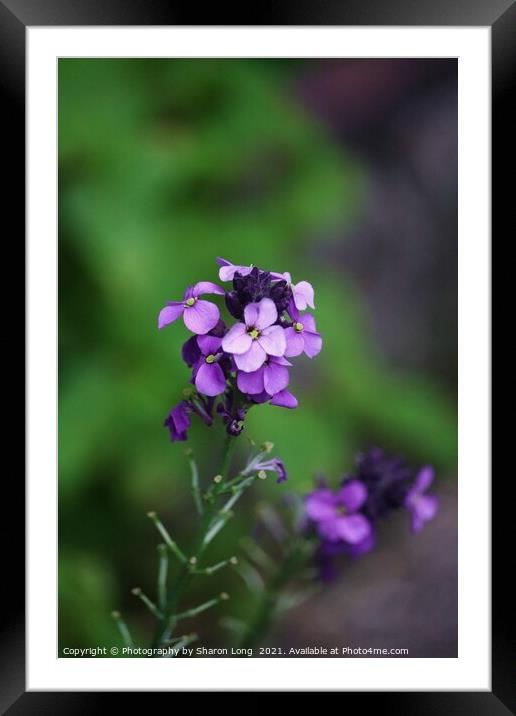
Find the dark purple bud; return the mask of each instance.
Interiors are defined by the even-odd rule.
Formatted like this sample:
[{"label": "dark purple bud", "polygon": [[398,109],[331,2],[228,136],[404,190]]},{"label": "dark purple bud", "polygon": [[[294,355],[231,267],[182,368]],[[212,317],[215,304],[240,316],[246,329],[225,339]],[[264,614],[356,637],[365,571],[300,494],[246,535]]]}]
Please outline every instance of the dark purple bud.
[{"label": "dark purple bud", "polygon": [[181,352],[183,361],[191,368],[200,358],[201,354],[197,341],[197,336],[193,335],[183,344]]}]

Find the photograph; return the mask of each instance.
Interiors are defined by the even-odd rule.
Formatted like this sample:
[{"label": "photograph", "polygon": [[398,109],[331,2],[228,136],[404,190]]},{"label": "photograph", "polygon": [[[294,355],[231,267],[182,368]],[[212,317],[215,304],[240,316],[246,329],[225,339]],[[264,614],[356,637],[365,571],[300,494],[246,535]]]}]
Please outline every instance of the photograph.
[{"label": "photograph", "polygon": [[396,58],[63,57],[57,59],[58,541],[58,660],[95,657],[205,659],[234,658],[457,659],[458,653],[458,57]]}]

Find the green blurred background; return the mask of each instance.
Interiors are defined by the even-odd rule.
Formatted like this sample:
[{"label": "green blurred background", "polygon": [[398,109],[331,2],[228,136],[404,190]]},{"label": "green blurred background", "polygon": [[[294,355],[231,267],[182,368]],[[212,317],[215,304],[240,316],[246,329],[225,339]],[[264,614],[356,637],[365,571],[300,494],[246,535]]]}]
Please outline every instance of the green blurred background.
[{"label": "green blurred background", "polygon": [[[155,318],[164,302],[180,297],[186,284],[217,279],[215,256],[292,274],[295,281],[307,279],[315,286],[318,326],[324,338],[324,350],[316,360],[298,359],[291,386],[300,403],[294,412],[266,406],[251,412],[247,432],[256,441],[270,440],[290,471],[288,485],[260,484],[246,499],[213,548],[213,560],[233,554],[238,536],[251,528],[256,500],[278,501],[288,490],[307,491],[316,472],[335,480],[350,467],[355,453],[369,444],[380,444],[416,463],[434,463],[443,495],[453,494],[457,459],[456,348],[456,62],[444,60],[360,61],[171,60],[60,59],[59,74],[59,645],[79,647],[120,644],[109,611],[120,607],[136,638],[147,646],[153,621],[129,591],[136,584],[151,593],[155,582],[157,534],[144,513],[155,508],[180,544],[187,544],[195,525],[183,444],[171,444],[161,423],[190,377],[178,354],[187,334],[181,322],[158,334]],[[237,575],[222,572],[196,584],[190,606],[223,589],[233,596],[230,613],[242,618],[251,607]],[[190,437],[205,480],[217,472],[223,430],[195,424]],[[214,613],[196,622],[206,643],[221,644],[227,639]],[[444,547],[454,551],[453,508]],[[300,621],[319,607],[315,600],[299,609]],[[437,520],[431,527],[432,544],[444,539]],[[379,563],[374,589],[381,588],[384,567]],[[454,576],[452,567],[447,589],[453,605]]]}]

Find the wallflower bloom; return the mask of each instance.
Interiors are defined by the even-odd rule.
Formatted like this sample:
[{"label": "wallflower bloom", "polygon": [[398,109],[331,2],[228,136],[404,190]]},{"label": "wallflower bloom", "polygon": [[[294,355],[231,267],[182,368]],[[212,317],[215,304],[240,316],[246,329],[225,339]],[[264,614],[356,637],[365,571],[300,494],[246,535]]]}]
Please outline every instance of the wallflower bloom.
[{"label": "wallflower bloom", "polygon": [[[297,398],[287,389],[290,379],[289,370],[292,366],[286,357],[299,355],[303,351],[312,358],[321,350],[322,340],[316,329],[313,316],[298,312],[314,304],[313,288],[306,280],[293,285],[290,274],[265,271],[256,266],[242,266],[218,257],[220,279],[232,285],[226,290],[214,283],[203,281],[187,288],[181,301],[170,301],[159,313],[158,325],[160,329],[182,318],[186,326],[194,335],[184,342],[181,351],[182,360],[192,369],[191,387],[186,390],[182,407],[170,413],[166,423],[170,430],[172,440],[186,440],[187,428],[184,424],[193,411],[208,425],[212,425],[214,410],[221,418],[229,435],[236,436],[243,432],[246,415],[251,407],[264,403],[289,409],[297,408]],[[223,296],[227,311],[237,322],[225,324],[216,305],[201,298],[205,293]]]},{"label": "wallflower bloom", "polygon": [[434,478],[434,472],[433,468],[429,466],[425,466],[419,472],[416,477],[413,485],[409,490],[405,498],[404,505],[411,513],[412,517],[411,527],[413,532],[417,533],[421,530],[426,522],[431,520],[435,517],[438,507],[438,501],[437,497],[424,494],[432,483]]},{"label": "wallflower bloom", "polygon": [[371,526],[369,520],[359,512],[367,497],[367,489],[359,480],[348,480],[338,491],[334,492],[326,487],[321,487],[306,497],[305,507],[308,518],[315,523],[319,534],[323,539],[332,542],[342,542],[352,545],[356,545],[367,539],[371,532]]},{"label": "wallflower bloom", "polygon": [[200,355],[194,367],[193,376],[196,388],[201,393],[207,396],[213,397],[223,393],[226,388],[226,380],[222,369],[219,362],[223,355],[220,350],[222,339],[214,336],[204,335],[197,337],[197,343],[200,350]]},{"label": "wallflower bloom", "polygon": [[181,301],[169,302],[160,312],[158,319],[158,328],[162,329],[182,316],[186,327],[194,333],[200,335],[206,334],[216,326],[221,316],[218,307],[214,304],[198,298],[202,295],[209,294],[224,295],[224,289],[211,282],[203,281],[187,288]]},{"label": "wallflower bloom", "polygon": [[268,356],[280,357],[284,355],[286,347],[286,341],[283,327],[274,324],[278,317],[276,306],[270,298],[264,298],[258,303],[252,303],[247,305],[244,310],[244,323],[236,323],[222,339],[222,347],[225,352],[233,354],[236,366],[240,370],[246,372],[253,372],[262,366]]},{"label": "wallflower bloom", "polygon": [[307,313],[300,316],[297,314],[292,326],[285,329],[287,344],[284,356],[293,357],[299,355],[303,352],[310,358],[314,357],[322,350],[322,339],[316,328],[315,320],[312,315]]}]

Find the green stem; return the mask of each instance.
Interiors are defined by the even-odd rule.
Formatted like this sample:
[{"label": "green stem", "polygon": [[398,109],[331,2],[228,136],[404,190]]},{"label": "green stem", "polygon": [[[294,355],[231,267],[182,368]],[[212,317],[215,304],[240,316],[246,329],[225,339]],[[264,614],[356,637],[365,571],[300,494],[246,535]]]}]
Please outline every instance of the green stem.
[{"label": "green stem", "polygon": [[[205,537],[210,528],[217,511],[217,499],[225,486],[225,481],[228,476],[232,458],[236,443],[236,438],[228,434],[225,440],[221,467],[219,473],[223,479],[214,485],[211,492],[212,500],[207,503],[202,516],[195,547],[192,557],[198,563],[206,546]],[[184,563],[162,616],[158,622],[152,646],[157,647],[170,638],[176,626],[177,618],[173,616],[177,611],[178,604],[183,594],[189,586],[196,572],[191,568],[190,563]]]},{"label": "green stem", "polygon": [[306,544],[296,542],[287,554],[280,567],[268,582],[265,589],[260,597],[256,612],[241,640],[240,644],[241,648],[251,648],[260,642],[268,630],[276,614],[277,601],[281,590],[299,571],[304,566],[309,555]]}]

